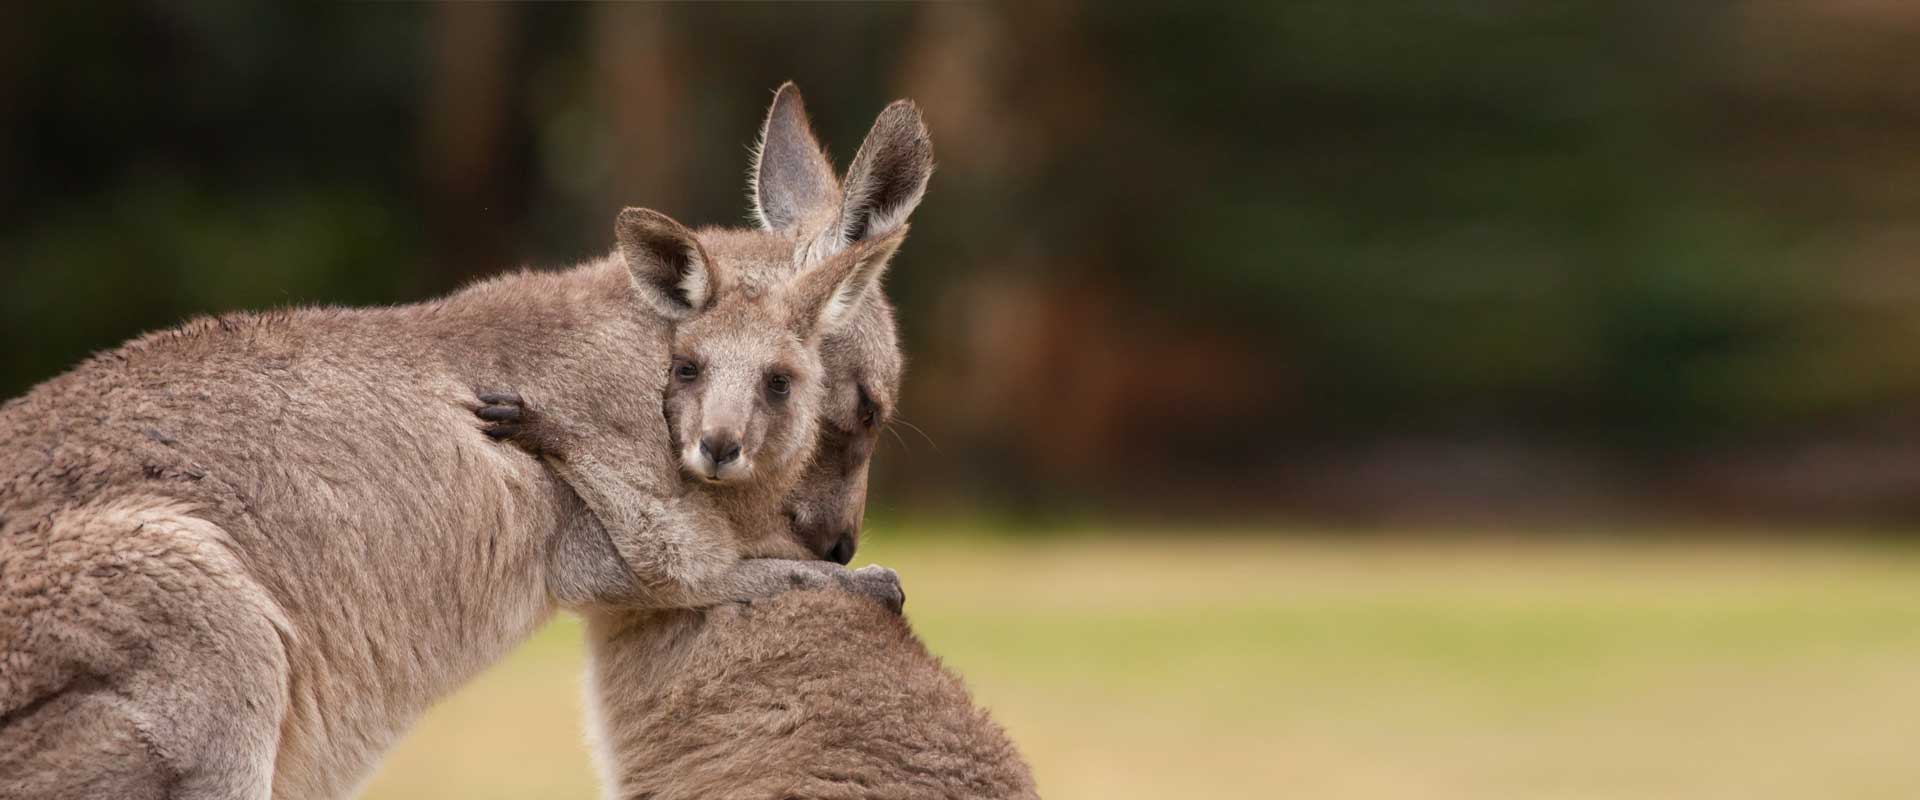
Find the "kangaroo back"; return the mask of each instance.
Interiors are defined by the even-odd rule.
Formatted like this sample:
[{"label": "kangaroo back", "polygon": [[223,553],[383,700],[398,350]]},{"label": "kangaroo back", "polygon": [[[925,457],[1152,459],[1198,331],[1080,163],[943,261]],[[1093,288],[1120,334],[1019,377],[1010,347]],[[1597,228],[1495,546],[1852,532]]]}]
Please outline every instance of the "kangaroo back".
[{"label": "kangaroo back", "polygon": [[590,621],[606,783],[622,798],[891,798],[1037,798],[1028,765],[1001,728],[973,702],[962,682],[933,657],[901,618],[871,599],[845,591],[811,590],[699,612],[598,617]]}]

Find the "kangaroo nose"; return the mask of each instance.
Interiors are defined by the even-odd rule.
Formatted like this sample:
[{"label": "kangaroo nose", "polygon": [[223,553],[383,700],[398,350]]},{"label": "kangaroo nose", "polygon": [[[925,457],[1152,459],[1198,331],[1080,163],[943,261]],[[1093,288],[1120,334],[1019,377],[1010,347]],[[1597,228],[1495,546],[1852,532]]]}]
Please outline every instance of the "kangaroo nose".
[{"label": "kangaroo nose", "polygon": [[699,449],[717,466],[725,465],[734,461],[740,457],[742,448],[738,439],[732,436],[724,435],[704,435],[699,442]]},{"label": "kangaroo nose", "polygon": [[853,533],[845,533],[824,553],[825,559],[844,565],[850,564],[856,548],[855,539]]}]

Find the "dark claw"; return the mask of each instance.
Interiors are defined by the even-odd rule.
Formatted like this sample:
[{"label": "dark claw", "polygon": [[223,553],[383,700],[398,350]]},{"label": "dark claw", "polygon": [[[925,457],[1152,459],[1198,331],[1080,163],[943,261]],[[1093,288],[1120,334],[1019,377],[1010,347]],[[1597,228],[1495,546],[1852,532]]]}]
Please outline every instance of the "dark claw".
[{"label": "dark claw", "polygon": [[521,418],[523,411],[522,407],[515,405],[488,405],[482,407],[475,412],[481,419],[493,422],[505,422],[517,420]]},{"label": "dark claw", "polygon": [[523,398],[517,392],[503,391],[482,391],[476,393],[476,397],[483,405],[474,411],[475,415],[485,423],[482,430],[490,438],[496,441],[515,439],[524,433],[527,425],[532,422],[532,413],[525,407]]},{"label": "dark claw", "polygon": [[515,391],[476,391],[476,399],[483,405],[473,410],[476,417],[482,421],[482,431],[494,441],[509,443],[528,454],[553,458],[562,458],[567,451],[560,431],[536,409],[528,407],[523,397]]}]

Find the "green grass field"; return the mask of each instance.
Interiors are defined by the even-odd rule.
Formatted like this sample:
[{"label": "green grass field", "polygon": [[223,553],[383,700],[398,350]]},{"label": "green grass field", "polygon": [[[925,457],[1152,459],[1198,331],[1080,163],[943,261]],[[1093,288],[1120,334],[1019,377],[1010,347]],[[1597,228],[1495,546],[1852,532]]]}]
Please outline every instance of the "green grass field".
[{"label": "green grass field", "polygon": [[[894,536],[881,529],[863,547],[861,559],[897,567],[909,592],[908,614],[929,646],[964,676],[1027,752],[1047,798],[1633,798],[1915,798],[1920,791],[1920,550],[1872,544],[1649,543],[1312,537],[1139,531],[1117,536],[1063,535],[1027,540],[934,530]],[[422,722],[368,786],[367,798],[594,798],[596,785],[579,730],[581,655],[577,623],[564,618]]]}]

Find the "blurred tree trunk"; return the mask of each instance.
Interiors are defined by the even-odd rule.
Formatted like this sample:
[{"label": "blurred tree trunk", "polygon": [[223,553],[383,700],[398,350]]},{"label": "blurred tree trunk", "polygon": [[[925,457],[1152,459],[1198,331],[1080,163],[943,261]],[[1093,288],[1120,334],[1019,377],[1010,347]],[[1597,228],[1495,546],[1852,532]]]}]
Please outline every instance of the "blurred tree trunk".
[{"label": "blurred tree trunk", "polygon": [[635,4],[595,5],[590,24],[596,81],[610,120],[613,181],[606,216],[610,222],[619,207],[641,204],[683,218],[687,176],[689,134],[696,128],[683,118],[683,84],[676,66],[684,60],[673,45],[676,39],[669,32],[671,22],[663,6]]},{"label": "blurred tree trunk", "polygon": [[512,211],[518,193],[511,184],[510,155],[515,119],[508,113],[519,97],[514,82],[516,8],[505,4],[446,4],[435,7],[427,32],[432,55],[428,61],[420,145],[424,174],[431,289],[441,289],[509,265],[514,258],[512,224],[520,216]]}]

